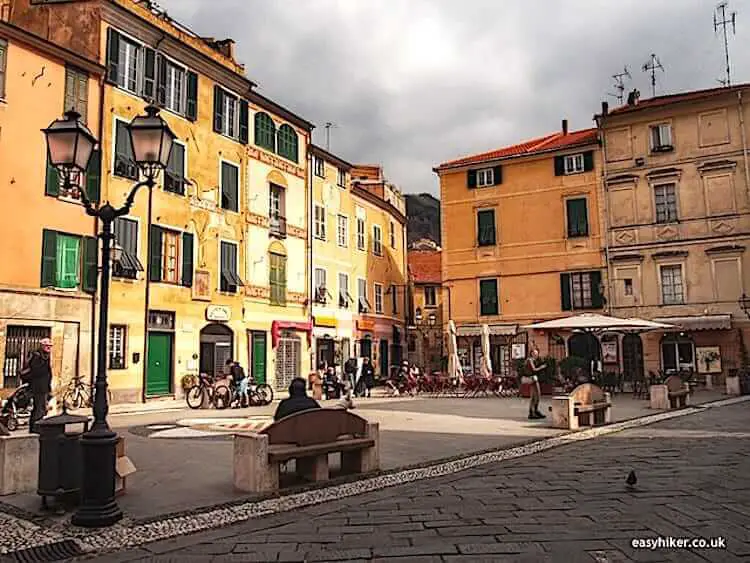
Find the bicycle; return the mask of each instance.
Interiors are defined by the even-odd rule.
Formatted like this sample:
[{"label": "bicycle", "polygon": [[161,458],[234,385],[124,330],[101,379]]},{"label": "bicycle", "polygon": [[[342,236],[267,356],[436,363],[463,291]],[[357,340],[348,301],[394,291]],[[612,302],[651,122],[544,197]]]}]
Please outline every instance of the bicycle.
[{"label": "bicycle", "polygon": [[[79,409],[85,406],[90,408],[93,404],[93,400],[95,393],[95,385],[85,383],[82,376],[78,375],[71,380],[63,397],[63,403],[67,409]],[[109,388],[107,390],[108,403],[112,403],[112,394]]]},{"label": "bicycle", "polygon": [[[249,406],[267,406],[273,401],[274,395],[273,390],[269,384],[258,384],[250,383],[248,386],[248,400]],[[230,383],[230,390],[232,398],[232,403],[239,400],[242,407],[242,400],[239,396],[239,392],[233,380]]]},{"label": "bicycle", "polygon": [[210,405],[220,410],[228,408],[232,401],[232,395],[229,388],[224,384],[214,386],[215,380],[210,376],[201,372],[199,376],[199,382],[188,389],[185,396],[187,404],[191,409],[197,409],[201,407],[206,395]]}]

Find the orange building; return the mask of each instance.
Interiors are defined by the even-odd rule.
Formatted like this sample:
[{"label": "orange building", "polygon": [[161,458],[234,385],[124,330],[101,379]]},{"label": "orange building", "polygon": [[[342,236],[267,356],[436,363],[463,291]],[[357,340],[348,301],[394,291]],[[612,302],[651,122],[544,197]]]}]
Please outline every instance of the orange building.
[{"label": "orange building", "polygon": [[443,321],[442,310],[443,294],[441,284],[442,266],[441,261],[442,249],[429,239],[423,239],[414,243],[410,248],[407,255],[410,293],[410,308],[408,322],[408,357],[410,362],[415,364],[428,373],[436,370],[440,371],[444,354],[443,345]]}]

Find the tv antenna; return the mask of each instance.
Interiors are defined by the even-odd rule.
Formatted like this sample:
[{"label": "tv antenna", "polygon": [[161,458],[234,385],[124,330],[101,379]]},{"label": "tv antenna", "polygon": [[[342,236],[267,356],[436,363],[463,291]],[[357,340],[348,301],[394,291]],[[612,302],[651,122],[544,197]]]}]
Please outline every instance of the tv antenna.
[{"label": "tv antenna", "polygon": [[622,105],[624,100],[624,90],[625,92],[624,78],[632,79],[627,66],[625,66],[623,72],[612,75],[612,77],[615,81],[614,87],[617,92],[616,94],[608,94],[611,96],[617,98],[619,105]]},{"label": "tv antenna", "polygon": [[729,53],[727,28],[730,24],[732,29],[732,34],[736,34],[736,12],[732,11],[727,18],[726,10],[728,5],[728,1],[723,1],[717,5],[713,15],[714,31],[717,32],[721,26],[723,32],[724,46],[726,67],[725,69],[726,75],[725,79],[718,81],[725,86],[731,86]]},{"label": "tv antenna", "polygon": [[336,124],[335,124],[331,122],[326,122],[325,124],[326,146],[326,151],[330,151],[330,131],[332,127],[336,127]]},{"label": "tv antenna", "polygon": [[655,54],[652,53],[649,61],[642,66],[642,70],[645,72],[650,72],[651,76],[652,97],[655,97],[656,85],[656,70],[660,70],[664,73],[664,69],[661,63]]}]

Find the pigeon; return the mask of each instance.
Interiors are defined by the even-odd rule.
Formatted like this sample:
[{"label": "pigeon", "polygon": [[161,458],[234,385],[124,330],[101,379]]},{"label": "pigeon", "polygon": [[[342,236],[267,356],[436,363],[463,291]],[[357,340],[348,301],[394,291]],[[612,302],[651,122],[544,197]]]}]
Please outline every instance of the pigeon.
[{"label": "pigeon", "polygon": [[626,484],[627,484],[629,488],[631,488],[635,486],[637,482],[637,478],[635,473],[632,469],[626,479]]}]

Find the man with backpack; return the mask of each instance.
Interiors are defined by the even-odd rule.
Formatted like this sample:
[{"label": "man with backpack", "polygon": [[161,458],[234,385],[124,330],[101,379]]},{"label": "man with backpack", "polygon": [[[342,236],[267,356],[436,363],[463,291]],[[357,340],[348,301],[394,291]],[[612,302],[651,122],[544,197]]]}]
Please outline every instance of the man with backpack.
[{"label": "man with backpack", "polygon": [[237,403],[236,408],[247,406],[249,402],[248,387],[249,382],[244,370],[238,362],[228,359],[226,363],[228,374],[231,376],[236,392]]},{"label": "man with backpack", "polygon": [[29,422],[29,433],[37,433],[36,423],[45,417],[47,411],[47,407],[51,390],[52,379],[51,360],[52,341],[48,338],[43,338],[40,343],[40,348],[30,354],[26,363],[19,373],[22,382],[29,384],[32,396],[33,406]]}]

